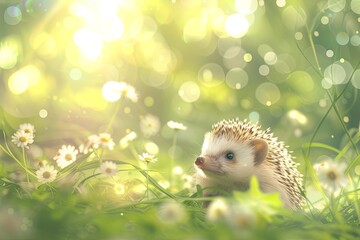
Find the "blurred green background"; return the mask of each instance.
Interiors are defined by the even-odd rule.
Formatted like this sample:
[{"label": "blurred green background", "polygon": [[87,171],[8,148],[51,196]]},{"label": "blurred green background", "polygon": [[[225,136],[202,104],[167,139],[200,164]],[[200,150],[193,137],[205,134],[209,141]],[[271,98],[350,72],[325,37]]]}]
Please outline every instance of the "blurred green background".
[{"label": "blurred green background", "polygon": [[[138,139],[133,148],[138,152],[151,152],[158,157],[157,170],[163,173],[169,164],[168,159],[175,155],[175,165],[181,166],[190,173],[194,159],[199,155],[204,133],[210,130],[212,124],[222,119],[237,118],[258,122],[265,128],[270,127],[276,136],[293,150],[302,172],[304,168],[302,153],[302,145],[312,140],[340,148],[347,142],[347,133],[358,132],[360,114],[358,92],[360,85],[360,72],[357,68],[360,60],[360,0],[299,1],[291,0],[266,1],[262,0],[156,0],[152,1],[132,0],[61,0],[34,0],[24,1],[0,0],[0,111],[1,127],[8,137],[14,133],[21,123],[29,122],[36,126],[36,140],[32,147],[33,161],[44,159],[51,161],[57,150],[63,144],[81,145],[88,135],[109,131],[116,144],[116,151],[107,153],[109,158],[129,158],[131,149],[121,149],[119,141],[131,131],[136,131]],[[152,135],[141,129],[141,121],[154,115],[155,126],[160,120],[160,128]],[[170,120],[183,123],[188,129],[177,132],[177,145],[173,145],[174,131],[165,124]],[[126,92],[116,89],[122,81],[135,88],[137,98],[126,97]],[[320,161],[326,153],[313,149],[309,157],[312,163]],[[331,106],[335,102],[337,113]],[[0,157],[8,161],[1,151]]]}]

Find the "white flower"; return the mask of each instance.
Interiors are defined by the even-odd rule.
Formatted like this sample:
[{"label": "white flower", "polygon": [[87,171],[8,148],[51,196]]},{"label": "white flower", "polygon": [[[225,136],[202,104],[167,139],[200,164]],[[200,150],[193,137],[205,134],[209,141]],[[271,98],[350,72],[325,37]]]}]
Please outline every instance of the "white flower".
[{"label": "white flower", "polygon": [[115,145],[115,144],[110,134],[106,133],[100,133],[99,136],[99,142],[100,146],[104,148],[108,148],[109,150],[113,150]]},{"label": "white flower", "polygon": [[133,131],[132,131],[124,137],[119,141],[121,148],[123,148],[123,149],[127,147],[128,147],[129,143],[130,142],[136,139],[137,138],[137,134]]},{"label": "white flower", "polygon": [[155,135],[159,132],[160,128],[160,121],[158,117],[151,114],[146,114],[140,121],[140,128],[143,133],[146,137],[150,137]]},{"label": "white flower", "polygon": [[138,100],[138,96],[136,92],[135,88],[127,84],[127,86],[123,94],[126,94],[124,95],[132,101],[135,102],[139,101]]},{"label": "white flower", "polygon": [[120,95],[120,97],[123,96],[129,99],[134,102],[137,102],[138,100],[138,96],[134,87],[124,82],[118,82],[115,89],[114,90],[118,92]]},{"label": "white flower", "polygon": [[54,160],[56,160],[57,164],[60,168],[64,168],[74,162],[78,153],[78,149],[77,151],[74,146],[68,145],[63,145],[60,150],[59,148],[58,154],[54,157]]},{"label": "white flower", "polygon": [[117,171],[117,165],[114,163],[110,161],[106,161],[104,162],[100,165],[100,169],[101,173],[105,175],[105,176],[109,176],[110,177],[116,175]]},{"label": "white flower", "polygon": [[33,138],[34,138],[32,134],[28,133],[27,133],[23,130],[18,130],[12,137],[12,142],[18,147],[25,148],[29,148],[28,145],[34,142]]},{"label": "white flower", "polygon": [[95,149],[99,148],[100,140],[99,136],[94,134],[88,137],[85,143],[80,145],[79,148],[80,153],[88,154],[86,153],[93,151]]},{"label": "white flower", "polygon": [[207,210],[207,219],[211,221],[214,221],[223,220],[229,216],[231,211],[230,212],[230,208],[228,204],[225,200],[224,198],[218,198],[211,202]]},{"label": "white flower", "polygon": [[341,188],[347,185],[348,181],[347,176],[346,178],[345,171],[347,166],[344,162],[338,163],[340,162],[335,162],[331,160],[330,160],[317,164],[314,165],[314,168],[317,172],[319,181],[321,182],[323,187],[330,192],[336,194],[340,192]]},{"label": "white flower", "polygon": [[237,203],[233,205],[231,209],[231,213],[228,217],[228,219],[229,223],[235,227],[241,227],[239,228],[246,227],[255,226],[257,222],[256,219],[256,214],[253,209],[249,208],[249,206],[245,206]]},{"label": "white flower", "polygon": [[124,184],[116,183],[114,186],[114,190],[117,195],[123,195],[125,192],[125,186]]},{"label": "white flower", "polygon": [[148,163],[155,162],[157,161],[157,157],[156,159],[155,156],[151,154],[147,153],[143,153],[142,155],[139,155],[139,158],[140,160]]},{"label": "white flower", "polygon": [[39,182],[44,183],[46,183],[54,181],[56,178],[58,171],[53,168],[55,167],[48,165],[44,165],[46,166],[42,166],[40,169],[36,171],[36,175]]},{"label": "white flower", "polygon": [[167,126],[171,128],[171,129],[178,130],[185,130],[188,128],[181,123],[172,121],[168,121],[170,122],[167,122]]},{"label": "white flower", "polygon": [[165,223],[169,223],[171,224],[180,222],[184,219],[185,215],[185,209],[183,205],[179,203],[175,202],[169,202],[167,203],[163,203],[159,206],[158,211],[158,217]]},{"label": "white flower", "polygon": [[28,123],[23,123],[25,124],[21,124],[19,127],[19,129],[25,131],[23,132],[28,133],[32,135],[33,137],[35,133],[35,128],[32,124]]}]

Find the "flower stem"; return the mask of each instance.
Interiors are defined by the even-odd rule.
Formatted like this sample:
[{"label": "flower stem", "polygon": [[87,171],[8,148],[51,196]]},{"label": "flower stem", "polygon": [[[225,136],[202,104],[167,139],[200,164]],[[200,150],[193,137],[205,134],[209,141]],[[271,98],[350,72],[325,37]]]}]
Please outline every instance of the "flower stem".
[{"label": "flower stem", "polygon": [[147,192],[147,198],[149,201],[149,169],[148,168],[149,162],[146,162],[146,173],[147,179],[146,180],[147,184],[146,182],[147,186],[146,184]]},{"label": "flower stem", "polygon": [[177,132],[175,131],[172,145],[171,150],[172,148],[170,159],[171,157],[169,167],[170,167],[169,172],[169,176],[170,188],[173,188],[173,171],[175,159],[175,151],[177,143]]},{"label": "flower stem", "polygon": [[[24,166],[28,171],[27,162],[25,151],[25,148],[22,148],[22,152],[23,158]],[[29,180],[29,175],[27,170],[26,172],[27,182],[31,182]]]}]

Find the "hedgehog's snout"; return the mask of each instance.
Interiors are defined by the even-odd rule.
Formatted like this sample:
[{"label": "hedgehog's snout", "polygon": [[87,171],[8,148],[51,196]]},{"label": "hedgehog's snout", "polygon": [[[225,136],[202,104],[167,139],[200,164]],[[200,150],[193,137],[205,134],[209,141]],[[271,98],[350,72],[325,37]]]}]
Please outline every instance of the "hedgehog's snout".
[{"label": "hedgehog's snout", "polygon": [[205,161],[205,158],[200,156],[196,158],[195,165],[200,168],[204,165]]}]

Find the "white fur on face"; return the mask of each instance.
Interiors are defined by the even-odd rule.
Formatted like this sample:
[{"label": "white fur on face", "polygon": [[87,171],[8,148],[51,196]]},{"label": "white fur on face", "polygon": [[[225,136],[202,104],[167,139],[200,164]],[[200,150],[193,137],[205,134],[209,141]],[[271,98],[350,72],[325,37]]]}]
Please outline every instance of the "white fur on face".
[{"label": "white fur on face", "polygon": [[[252,174],[254,170],[254,158],[252,146],[247,143],[231,141],[223,137],[214,137],[209,132],[205,136],[201,154],[205,159],[204,169],[209,171],[213,170],[216,171],[218,170],[222,172],[231,179],[236,180],[247,180]],[[228,152],[234,153],[234,160],[229,160],[225,157]]]}]

